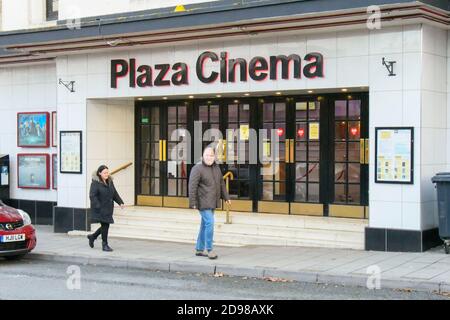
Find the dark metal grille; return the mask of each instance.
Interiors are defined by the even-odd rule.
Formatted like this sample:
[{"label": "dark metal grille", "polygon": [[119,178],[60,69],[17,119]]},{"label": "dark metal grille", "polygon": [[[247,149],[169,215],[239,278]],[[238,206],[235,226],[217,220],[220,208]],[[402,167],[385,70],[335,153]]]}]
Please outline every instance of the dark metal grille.
[{"label": "dark metal grille", "polygon": [[[19,220],[21,221],[13,222],[0,223],[0,230],[6,231],[10,231],[23,227],[24,223],[23,224],[23,220]],[[6,225],[11,224],[12,228],[13,229],[7,229]]]}]

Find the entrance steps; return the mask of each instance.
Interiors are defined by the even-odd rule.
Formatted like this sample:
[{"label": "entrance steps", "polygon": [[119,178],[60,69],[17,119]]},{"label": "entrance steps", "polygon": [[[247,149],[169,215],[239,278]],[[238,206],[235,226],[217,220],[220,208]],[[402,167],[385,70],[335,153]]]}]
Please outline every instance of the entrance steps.
[{"label": "entrance steps", "polygon": [[[231,212],[232,224],[225,224],[226,218],[225,212],[216,211],[214,240],[216,245],[233,246],[263,245],[280,246],[298,246],[340,248],[364,250],[364,230],[367,225],[367,220],[323,217],[283,215],[254,213]],[[110,227],[110,237],[143,239],[189,243],[195,243],[200,223],[200,216],[197,210],[166,208],[136,207],[129,207],[122,210],[116,209],[114,214],[115,224]],[[75,235],[85,234],[87,232],[73,231],[68,234]],[[98,225],[92,224],[92,230],[96,229]]]}]

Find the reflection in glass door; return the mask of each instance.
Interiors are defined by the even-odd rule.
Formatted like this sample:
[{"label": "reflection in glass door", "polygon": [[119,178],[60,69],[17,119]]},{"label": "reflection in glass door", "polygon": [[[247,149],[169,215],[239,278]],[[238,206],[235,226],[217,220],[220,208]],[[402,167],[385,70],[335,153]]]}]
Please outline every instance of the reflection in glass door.
[{"label": "reflection in glass door", "polygon": [[[263,149],[260,155],[267,156],[271,161],[260,166],[260,193],[258,206],[258,210],[262,212],[289,213],[289,205],[287,201],[287,181],[288,175],[287,171],[286,144],[287,100],[261,100],[259,108],[262,112],[260,125],[264,133],[264,141],[260,141],[259,146]],[[272,132],[275,132],[279,143],[275,144],[272,140]]]},{"label": "reflection in glass door", "polygon": [[309,100],[311,101],[304,101],[296,102],[295,111],[296,115],[295,148],[295,201],[300,202],[311,202],[318,203],[320,200],[319,196],[320,162],[320,101]]},{"label": "reflection in glass door", "polygon": [[[235,210],[251,212],[255,208],[254,198],[256,185],[254,176],[256,172],[256,163],[250,163],[250,148],[257,145],[250,146],[251,133],[251,129],[254,128],[254,112],[255,112],[253,100],[236,100],[225,104],[224,124],[226,127],[226,157],[227,163],[224,171],[233,173],[233,180],[230,181],[229,190],[230,196],[233,200],[232,209]],[[254,151],[258,150],[254,147]]]},{"label": "reflection in glass door", "polygon": [[365,208],[368,204],[368,162],[365,155],[368,144],[368,112],[364,97],[350,95],[345,97],[337,98],[332,101],[333,129],[333,161],[331,166],[332,178],[333,183],[330,194],[330,207],[329,214],[332,216],[343,216],[364,218],[366,214]]},{"label": "reflection in glass door", "polygon": [[160,162],[161,158],[160,149],[160,111],[159,106],[154,106],[150,107],[142,107],[141,109],[139,128],[140,126],[140,158],[141,162],[140,173],[140,189],[139,194],[144,195],[150,195],[157,196],[161,195],[160,168]]},{"label": "reflection in glass door", "polygon": [[166,195],[170,196],[187,197],[187,171],[188,155],[187,148],[189,147],[187,144],[187,131],[188,119],[187,115],[188,103],[180,103],[178,104],[169,104],[167,107],[167,131],[164,133],[167,138],[168,153],[167,166],[167,188]]},{"label": "reflection in glass door", "polygon": [[140,169],[137,201],[138,205],[167,206],[184,208],[188,206],[187,195],[188,175],[189,169],[188,158],[191,154],[187,152],[189,140],[187,135],[188,117],[190,105],[186,103],[168,103],[142,102],[137,104],[139,134],[138,138],[140,147],[137,153],[137,162]]},{"label": "reflection in glass door", "polygon": [[216,141],[222,138],[214,134],[214,130],[220,130],[220,111],[221,111],[219,103],[212,103],[210,100],[204,103],[200,103],[197,107],[198,114],[197,121],[202,121],[202,133],[203,139],[202,146],[202,150],[216,140]]},{"label": "reflection in glass door", "polygon": [[324,214],[323,203],[323,188],[321,188],[322,173],[322,161],[321,150],[325,149],[322,144],[327,142],[326,136],[321,138],[321,131],[324,124],[322,120],[321,113],[326,112],[323,108],[323,100],[316,97],[308,98],[294,98],[293,113],[292,117],[295,122],[292,132],[290,132],[290,142],[295,146],[295,151],[291,156],[290,162],[292,182],[290,183],[293,191],[290,197],[291,201],[290,212],[294,214],[317,215],[321,216]]},{"label": "reflection in glass door", "polygon": [[336,100],[334,105],[335,121],[335,128],[334,147],[335,151],[334,182],[334,203],[355,204],[360,204],[360,183],[361,179],[360,172],[360,154],[361,110],[361,100]]}]

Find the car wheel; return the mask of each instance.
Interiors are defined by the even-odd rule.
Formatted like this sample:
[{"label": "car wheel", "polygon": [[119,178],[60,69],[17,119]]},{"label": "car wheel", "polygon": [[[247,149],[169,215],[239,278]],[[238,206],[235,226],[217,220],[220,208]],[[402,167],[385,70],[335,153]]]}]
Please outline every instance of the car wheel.
[{"label": "car wheel", "polygon": [[7,256],[3,257],[7,260],[12,261],[16,261],[22,259],[25,255],[23,254],[21,255]]}]

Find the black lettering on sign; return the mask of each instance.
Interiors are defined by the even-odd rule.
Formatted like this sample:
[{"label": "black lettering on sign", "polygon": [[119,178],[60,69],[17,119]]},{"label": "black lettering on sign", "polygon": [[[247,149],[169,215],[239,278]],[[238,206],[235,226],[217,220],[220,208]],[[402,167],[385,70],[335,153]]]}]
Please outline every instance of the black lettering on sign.
[{"label": "black lettering on sign", "polygon": [[[111,88],[117,88],[117,81],[118,79],[127,75],[129,70],[127,61],[122,59],[116,59],[111,61]],[[120,71],[119,72],[118,67],[121,67]]]},{"label": "black lettering on sign", "polygon": [[282,79],[289,79],[290,70],[291,62],[292,60],[294,63],[294,79],[301,79],[301,59],[299,55],[295,54],[288,55],[288,57],[284,55],[272,56],[270,58],[270,79],[277,80],[278,67],[278,63],[281,62],[282,68]]},{"label": "black lettering on sign", "polygon": [[145,87],[149,87],[153,86],[153,82],[152,69],[150,66],[146,65],[142,65],[141,67],[140,65],[137,71],[141,74],[137,77],[137,85],[142,88]]},{"label": "black lettering on sign", "polygon": [[208,76],[204,76],[204,67],[205,61],[206,59],[210,59],[211,61],[215,62],[219,60],[218,56],[215,53],[207,51],[202,53],[197,60],[196,66],[196,70],[197,76],[200,81],[204,83],[211,83],[217,80],[218,77],[218,73],[214,71]]},{"label": "black lettering on sign", "polygon": [[175,85],[185,85],[189,84],[188,81],[188,66],[184,63],[176,63],[171,70],[176,71],[172,76],[172,83]]},{"label": "black lettering on sign", "polygon": [[309,78],[324,77],[323,64],[323,55],[319,53],[315,52],[314,53],[310,53],[305,56],[305,60],[308,61],[314,61],[305,66],[303,73],[304,72],[305,77]]},{"label": "black lettering on sign", "polygon": [[170,85],[170,80],[165,80],[165,78],[170,68],[170,64],[158,64],[156,65],[155,66],[155,70],[160,70],[160,71],[155,80],[154,85],[157,86],[165,86]]},{"label": "black lettering on sign", "polygon": [[249,72],[250,78],[256,81],[261,81],[266,79],[267,78],[268,64],[265,58],[258,56],[252,59],[249,64]]}]

